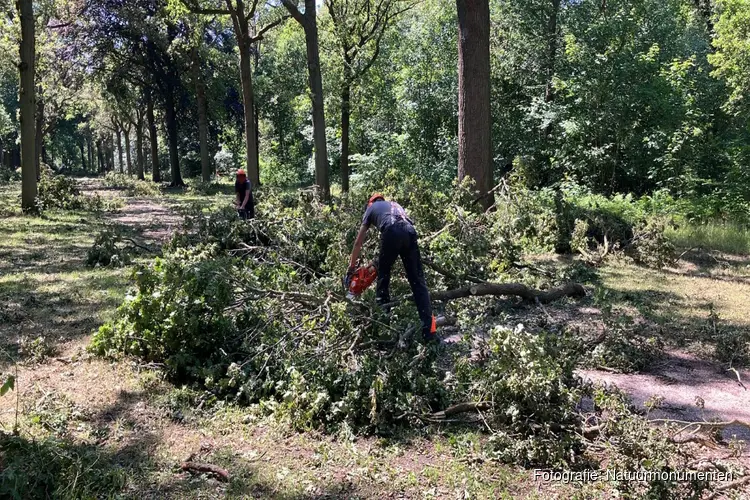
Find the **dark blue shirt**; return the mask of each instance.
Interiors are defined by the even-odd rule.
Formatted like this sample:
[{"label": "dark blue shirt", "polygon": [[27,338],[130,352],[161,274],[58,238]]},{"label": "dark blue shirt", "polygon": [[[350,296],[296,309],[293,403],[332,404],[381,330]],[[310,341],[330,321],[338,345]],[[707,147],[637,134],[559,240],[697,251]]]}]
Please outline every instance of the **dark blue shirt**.
[{"label": "dark blue shirt", "polygon": [[247,178],[243,183],[237,182],[235,184],[235,191],[239,196],[239,203],[241,204],[244,202],[246,194],[248,191],[252,192],[252,186],[250,181]]},{"label": "dark blue shirt", "polygon": [[371,204],[367,209],[362,220],[362,224],[368,227],[375,225],[381,233],[396,222],[405,221],[411,224],[411,220],[407,216],[405,211],[397,202],[380,200]]}]

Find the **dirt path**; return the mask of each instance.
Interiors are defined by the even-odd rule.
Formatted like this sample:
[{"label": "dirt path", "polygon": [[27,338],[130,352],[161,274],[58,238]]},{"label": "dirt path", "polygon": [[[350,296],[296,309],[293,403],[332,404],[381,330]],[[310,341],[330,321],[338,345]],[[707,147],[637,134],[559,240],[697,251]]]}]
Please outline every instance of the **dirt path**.
[{"label": "dirt path", "polygon": [[[611,373],[599,370],[579,370],[583,377],[593,381],[614,385],[629,394],[634,404],[642,410],[646,408],[644,403],[655,396],[664,399],[660,407],[649,414],[652,419],[671,419],[690,422],[715,421],[725,422],[738,420],[750,423],[750,392],[747,387],[750,382],[750,370],[728,371],[724,365],[713,361],[699,358],[692,354],[676,350],[666,351],[665,359],[652,367],[646,373],[626,374]],[[728,440],[735,436],[750,443],[750,429],[740,425],[734,425],[726,428],[723,432],[724,439]],[[742,382],[738,381],[738,374]]]}]

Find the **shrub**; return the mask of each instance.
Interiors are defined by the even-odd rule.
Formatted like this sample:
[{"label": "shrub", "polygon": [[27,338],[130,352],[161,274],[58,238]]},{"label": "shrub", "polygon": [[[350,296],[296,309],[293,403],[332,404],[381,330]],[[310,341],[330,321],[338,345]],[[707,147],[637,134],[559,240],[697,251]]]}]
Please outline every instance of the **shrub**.
[{"label": "shrub", "polygon": [[74,179],[61,175],[54,175],[49,167],[44,166],[41,170],[41,176],[38,185],[38,193],[37,200],[38,208],[42,211],[50,208],[73,209],[82,209],[84,201]]},{"label": "shrub", "polygon": [[149,181],[144,180],[140,180],[135,177],[125,174],[109,171],[104,178],[104,185],[111,188],[122,189],[130,196],[139,196],[146,197],[159,195],[160,190],[160,186]]},{"label": "shrub", "polygon": [[538,464],[563,465],[569,461],[571,450],[580,450],[581,446],[577,433],[580,425],[576,406],[582,395],[578,382],[574,379],[573,370],[578,360],[575,344],[570,337],[544,333],[530,333],[521,326],[511,329],[497,325],[491,331],[485,345],[479,348],[481,355],[478,360],[468,361],[463,358],[457,360],[456,376],[459,384],[467,388],[466,397],[474,401],[491,401],[494,409],[488,415],[489,423],[496,431],[490,439],[490,447],[493,454],[504,461],[525,464]]},{"label": "shrub", "polygon": [[131,263],[135,248],[124,244],[122,235],[119,230],[113,228],[109,228],[100,232],[96,237],[92,245],[87,252],[86,265],[90,267],[121,267]]}]

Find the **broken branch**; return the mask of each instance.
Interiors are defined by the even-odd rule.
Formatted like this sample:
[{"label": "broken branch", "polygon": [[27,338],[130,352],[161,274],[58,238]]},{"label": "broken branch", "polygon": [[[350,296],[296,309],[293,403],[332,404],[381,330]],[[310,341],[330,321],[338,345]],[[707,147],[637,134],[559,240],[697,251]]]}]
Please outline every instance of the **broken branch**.
[{"label": "broken branch", "polygon": [[192,473],[210,473],[215,475],[220,481],[229,482],[229,475],[228,471],[212,464],[193,462],[183,462],[181,465],[181,469]]}]

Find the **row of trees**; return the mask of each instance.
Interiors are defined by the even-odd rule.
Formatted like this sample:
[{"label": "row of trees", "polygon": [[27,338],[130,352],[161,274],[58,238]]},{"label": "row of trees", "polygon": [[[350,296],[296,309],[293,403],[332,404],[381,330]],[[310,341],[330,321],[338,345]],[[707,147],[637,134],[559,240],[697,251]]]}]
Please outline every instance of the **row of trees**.
[{"label": "row of trees", "polygon": [[[144,178],[148,167],[155,182],[165,173],[173,185],[181,185],[183,174],[209,177],[216,169],[246,167],[253,182],[316,183],[327,197],[332,180],[348,191],[351,175],[373,175],[393,167],[421,175],[444,187],[454,175],[474,177],[479,192],[488,192],[497,176],[512,170],[532,187],[555,186],[572,179],[600,192],[630,191],[643,194],[659,187],[690,195],[719,191],[743,198],[749,153],[746,97],[750,79],[747,35],[750,7],[746,0],[491,0],[340,0],[264,3],[253,0],[20,0],[0,7],[11,15],[1,21],[0,49],[15,56],[0,60],[0,163],[23,164],[29,187],[41,161],[62,168],[120,168]],[[32,200],[33,188],[28,188],[24,204]]]}]

